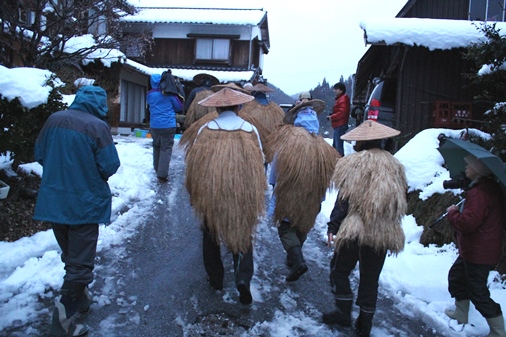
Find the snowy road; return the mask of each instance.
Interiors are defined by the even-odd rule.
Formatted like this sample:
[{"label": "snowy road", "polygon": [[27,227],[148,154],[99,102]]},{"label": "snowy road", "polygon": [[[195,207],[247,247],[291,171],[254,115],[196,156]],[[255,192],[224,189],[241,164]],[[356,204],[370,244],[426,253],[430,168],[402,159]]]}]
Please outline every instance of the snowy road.
[{"label": "snowy road", "polygon": [[[232,255],[223,249],[222,254],[226,272],[223,291],[215,291],[207,283],[202,260],[201,233],[184,186],[184,153],[175,145],[171,165],[171,176],[168,184],[160,185],[154,181],[150,182],[155,197],[135,199],[135,203],[118,201],[120,212],[109,227],[117,230],[101,229],[102,244],[97,255],[96,280],[91,286],[94,302],[89,320],[90,337],[253,336],[293,337],[304,336],[352,336],[352,329],[327,327],[321,321],[321,312],[333,310],[333,299],[328,280],[328,266],[332,251],[325,246],[326,219],[321,213],[303,248],[309,271],[293,284],[284,282],[288,271],[285,265],[285,255],[275,229],[265,218],[258,226],[254,252],[255,272],[252,282],[253,305],[249,306],[240,305],[233,278]],[[372,337],[397,336],[444,336],[423,322],[430,322],[430,317],[424,316],[423,320],[408,309],[409,314],[402,314],[403,304],[392,301],[380,288],[380,295],[372,333]],[[9,337],[32,337],[47,336],[49,326],[53,296],[48,294],[34,302],[34,316],[28,319],[29,324],[14,325],[3,331]],[[136,139],[119,139],[122,146]],[[151,143],[145,141],[144,160]],[[354,307],[353,317],[358,316],[358,308]],[[125,184],[115,182],[116,189]],[[266,191],[266,200],[270,197],[271,191]],[[61,271],[61,265],[56,265],[55,270]],[[357,285],[356,273],[352,284]],[[115,233],[119,232],[123,233],[116,238]],[[130,173],[130,179],[137,178]]]},{"label": "snowy road", "polygon": [[[238,304],[238,295],[233,281],[232,256],[223,248],[222,255],[226,271],[223,291],[215,291],[206,283],[206,276],[202,261],[201,234],[198,221],[193,214],[184,185],[184,162],[182,150],[175,146],[171,166],[171,178],[169,184],[156,187],[156,202],[150,210],[140,215],[145,223],[138,228],[138,233],[120,249],[121,255],[115,255],[114,248],[102,254],[102,266],[97,269],[97,281],[93,287],[95,298],[115,299],[108,305],[101,306],[90,319],[91,337],[133,336],[342,336],[351,335],[351,329],[330,329],[320,322],[321,311],[333,310],[333,299],[328,282],[328,268],[331,252],[325,245],[321,233],[326,229],[325,220],[319,218],[303,249],[310,270],[297,282],[289,284],[284,281],[288,271],[285,265],[285,255],[274,227],[262,220],[258,228],[255,249],[255,273],[252,282],[253,304],[249,307]],[[385,296],[381,294],[374,322],[373,336],[439,336],[430,328],[416,318],[405,318]],[[358,314],[355,306],[354,317]]]}]

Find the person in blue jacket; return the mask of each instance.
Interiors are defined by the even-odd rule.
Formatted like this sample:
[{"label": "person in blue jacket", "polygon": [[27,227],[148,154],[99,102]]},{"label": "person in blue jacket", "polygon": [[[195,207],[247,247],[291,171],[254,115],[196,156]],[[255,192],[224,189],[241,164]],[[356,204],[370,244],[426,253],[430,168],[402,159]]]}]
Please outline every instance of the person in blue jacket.
[{"label": "person in blue jacket", "polygon": [[161,74],[152,74],[150,80],[152,89],[147,93],[147,102],[149,106],[150,116],[150,130],[153,141],[153,165],[159,181],[163,183],[168,181],[168,176],[169,168],[176,129],[176,112],[182,112],[183,104],[177,94],[163,93],[160,87]]},{"label": "person in blue jacket", "polygon": [[83,86],[77,92],[74,101],[67,110],[54,113],[48,118],[38,136],[35,146],[35,160],[43,166],[43,174],[34,212],[33,220],[50,222],[57,241],[61,249],[61,258],[65,266],[65,272],[60,299],[56,301],[52,319],[51,332],[53,336],[80,336],[87,332],[88,328],[84,321],[91,305],[91,298],[87,287],[94,279],[93,271],[100,223],[110,223],[112,195],[107,180],[119,169],[120,161],[113,140],[109,126],[104,120],[108,111],[107,95],[104,89],[96,86]]}]

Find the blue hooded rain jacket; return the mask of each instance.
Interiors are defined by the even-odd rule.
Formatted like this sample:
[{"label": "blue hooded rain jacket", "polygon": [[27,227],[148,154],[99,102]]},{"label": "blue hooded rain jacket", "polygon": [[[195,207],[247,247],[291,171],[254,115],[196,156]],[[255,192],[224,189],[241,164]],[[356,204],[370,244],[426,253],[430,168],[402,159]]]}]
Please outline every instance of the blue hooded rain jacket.
[{"label": "blue hooded rain jacket", "polygon": [[104,121],[107,111],[107,94],[102,88],[94,86],[83,86],[78,91],[74,101],[68,110],[56,112],[49,117],[39,135],[35,145],[35,158],[43,167],[43,174],[34,214],[34,220],[70,225],[74,225],[110,222],[111,210],[111,192],[107,182],[108,178],[114,174],[120,166],[120,162],[108,124]]}]

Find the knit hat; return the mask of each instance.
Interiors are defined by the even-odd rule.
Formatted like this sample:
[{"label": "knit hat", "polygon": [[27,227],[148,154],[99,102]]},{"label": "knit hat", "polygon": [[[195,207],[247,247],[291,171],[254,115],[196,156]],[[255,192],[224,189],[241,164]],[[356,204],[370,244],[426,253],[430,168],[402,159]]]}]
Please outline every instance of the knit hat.
[{"label": "knit hat", "polygon": [[202,73],[195,75],[193,78],[193,80],[197,85],[201,85],[204,80],[209,80],[211,84],[212,85],[210,86],[219,84],[220,82],[217,78],[209,74],[203,73]]},{"label": "knit hat", "polygon": [[254,99],[254,97],[250,95],[245,94],[229,87],[226,87],[198,102],[198,104],[208,107],[223,107],[240,105],[250,101]]},{"label": "knit hat", "polygon": [[464,159],[467,164],[477,173],[482,176],[487,176],[491,174],[493,174],[492,173],[489,168],[484,165],[478,158],[473,155],[469,155],[464,158]]},{"label": "knit hat", "polygon": [[252,90],[253,86],[250,82],[246,82],[243,86],[244,89],[250,91]]},{"label": "knit hat", "polygon": [[366,120],[361,124],[357,127],[351,130],[339,138],[348,141],[363,141],[370,140],[383,139],[393,137],[399,135],[400,131],[389,127],[380,123],[370,120]]},{"label": "knit hat", "polygon": [[299,95],[299,99],[304,99],[302,98],[311,99],[311,95],[310,95],[309,91],[303,91],[305,92],[301,92]]}]

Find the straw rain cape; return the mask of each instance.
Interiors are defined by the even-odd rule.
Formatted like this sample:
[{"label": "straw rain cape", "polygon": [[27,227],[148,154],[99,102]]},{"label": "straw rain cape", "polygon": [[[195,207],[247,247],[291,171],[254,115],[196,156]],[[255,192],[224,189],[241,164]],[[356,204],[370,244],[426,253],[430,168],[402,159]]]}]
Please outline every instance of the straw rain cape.
[{"label": "straw rain cape", "polygon": [[257,119],[251,115],[243,113],[241,108],[238,114],[239,118],[240,117],[251,124],[256,127],[262,144],[263,148],[267,140],[267,137],[272,133],[267,129],[266,129],[264,125]]},{"label": "straw rain cape", "polygon": [[216,112],[216,107],[207,107],[199,105],[198,102],[204,99],[213,94],[213,91],[209,90],[202,90],[197,93],[188,110],[186,113],[185,123],[184,124],[185,128],[189,128],[193,123],[201,118],[206,115],[210,113]]},{"label": "straw rain cape", "polygon": [[[200,128],[208,122],[218,117],[218,112],[213,112],[204,116],[196,121],[186,130],[184,132],[179,142],[179,146],[183,147],[187,153],[189,149],[193,144]],[[258,133],[263,146],[269,133],[254,117],[250,116],[243,116],[239,114],[239,116],[257,128]]]},{"label": "straw rain cape", "polygon": [[198,216],[206,220],[209,229],[215,238],[226,245],[235,254],[247,251],[251,246],[259,216],[264,212],[266,182],[263,163],[263,156],[259,146],[256,133],[239,130],[230,131],[224,130],[211,130],[205,126],[200,133],[186,155],[186,179],[185,184],[190,196],[190,201]]},{"label": "straw rain cape", "polygon": [[320,211],[320,206],[329,186],[334,167],[340,156],[337,151],[320,136],[310,133],[304,128],[286,124],[282,126],[268,137],[267,145],[265,150],[267,159],[271,161],[276,155],[276,162],[277,178],[273,193],[276,195],[276,206],[274,212],[274,221],[282,221],[285,217],[290,220],[291,226],[306,234],[313,228],[316,217]]},{"label": "straw rain cape", "polygon": [[348,199],[349,203],[348,215],[343,221],[335,239],[337,251],[341,245],[358,239],[360,245],[368,245],[378,251],[383,250],[388,250],[395,254],[403,250],[405,238],[401,225],[401,221],[407,210],[407,204],[406,195],[408,186],[403,165],[388,152],[380,149],[370,149],[347,155],[338,161],[331,181],[339,191],[338,196],[340,200]]},{"label": "straw rain cape", "polygon": [[201,118],[191,124],[183,133],[180,139],[179,144],[180,147],[183,147],[187,154],[189,150],[194,143],[199,131],[203,125],[212,120],[218,117],[218,113],[216,111],[205,115]]},{"label": "straw rain cape", "polygon": [[249,102],[245,103],[240,111],[240,116],[243,118],[244,115],[249,115],[253,117],[259,121],[265,129],[267,129],[269,134],[275,131],[276,127],[277,127],[283,123],[284,112],[282,108],[274,102],[270,101],[268,105],[264,105],[254,100]]}]

